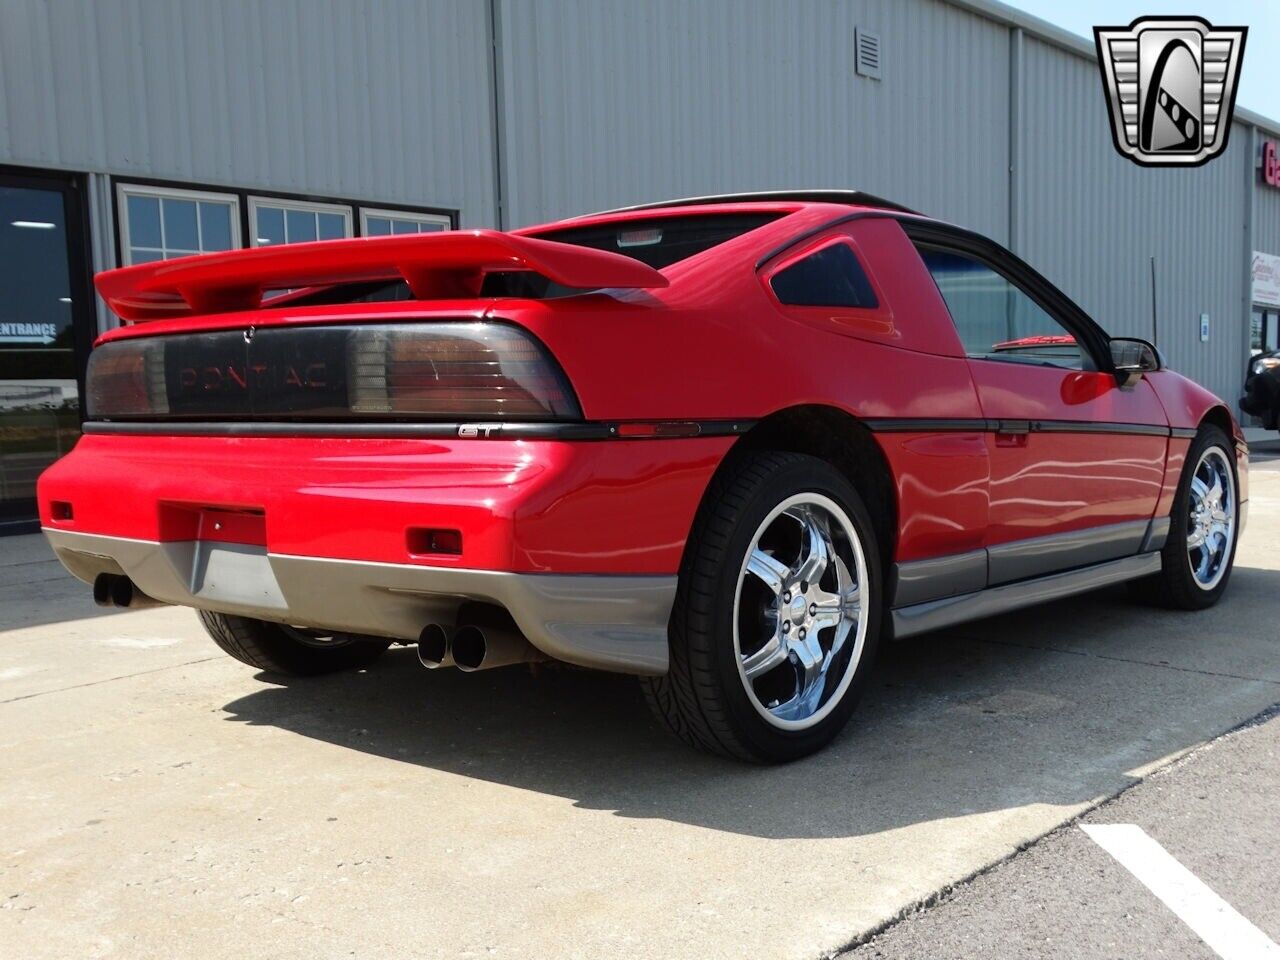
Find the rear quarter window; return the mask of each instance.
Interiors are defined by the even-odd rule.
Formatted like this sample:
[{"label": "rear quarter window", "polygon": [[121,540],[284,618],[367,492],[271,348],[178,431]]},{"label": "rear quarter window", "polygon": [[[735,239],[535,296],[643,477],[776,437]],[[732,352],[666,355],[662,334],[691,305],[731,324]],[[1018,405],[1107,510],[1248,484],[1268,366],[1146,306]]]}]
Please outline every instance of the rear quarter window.
[{"label": "rear quarter window", "polygon": [[769,282],[780,303],[795,306],[877,308],[878,302],[867,276],[852,248],[843,242],[836,242],[820,249],[774,274]]}]

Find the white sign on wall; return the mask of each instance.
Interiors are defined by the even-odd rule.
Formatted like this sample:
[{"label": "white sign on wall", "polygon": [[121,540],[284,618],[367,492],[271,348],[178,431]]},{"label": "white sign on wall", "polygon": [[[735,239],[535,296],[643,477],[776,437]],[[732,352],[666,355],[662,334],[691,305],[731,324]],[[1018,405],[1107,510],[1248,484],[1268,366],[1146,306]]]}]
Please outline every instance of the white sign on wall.
[{"label": "white sign on wall", "polygon": [[1254,251],[1252,257],[1252,302],[1259,304],[1280,307],[1280,256]]}]

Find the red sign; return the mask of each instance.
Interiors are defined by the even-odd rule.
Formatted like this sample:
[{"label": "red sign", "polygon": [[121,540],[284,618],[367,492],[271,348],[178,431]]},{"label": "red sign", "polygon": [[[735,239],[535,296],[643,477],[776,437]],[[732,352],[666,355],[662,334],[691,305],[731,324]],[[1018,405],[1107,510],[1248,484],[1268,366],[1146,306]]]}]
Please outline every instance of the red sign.
[{"label": "red sign", "polygon": [[1280,188],[1280,164],[1277,157],[1277,146],[1275,142],[1267,140],[1263,142],[1263,148],[1261,168],[1262,178],[1266,184]]}]

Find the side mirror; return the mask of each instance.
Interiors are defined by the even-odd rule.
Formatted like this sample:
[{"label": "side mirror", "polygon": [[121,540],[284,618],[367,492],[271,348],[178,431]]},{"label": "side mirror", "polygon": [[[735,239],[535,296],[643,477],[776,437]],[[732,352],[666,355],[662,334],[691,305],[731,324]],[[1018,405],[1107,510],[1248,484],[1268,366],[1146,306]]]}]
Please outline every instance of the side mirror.
[{"label": "side mirror", "polygon": [[1122,387],[1133,387],[1146,373],[1155,372],[1165,368],[1164,362],[1157,348],[1143,339],[1118,337],[1110,339],[1110,346],[1113,368],[1118,384]]}]

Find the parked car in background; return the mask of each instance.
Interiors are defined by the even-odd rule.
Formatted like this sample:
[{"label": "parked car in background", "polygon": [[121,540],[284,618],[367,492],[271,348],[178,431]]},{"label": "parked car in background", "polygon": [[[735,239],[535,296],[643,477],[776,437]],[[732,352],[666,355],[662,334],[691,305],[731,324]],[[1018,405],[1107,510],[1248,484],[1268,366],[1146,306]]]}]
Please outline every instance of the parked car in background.
[{"label": "parked car in background", "polygon": [[1168,606],[1193,611],[1216,603],[1226,588],[1247,503],[1247,447],[1225,403],[1167,367],[1150,343],[1109,335],[1037,272],[989,239],[860,193],[796,192],[687,200],[629,208],[506,233],[482,230],[266,247],[134,266],[98,275],[98,290],[126,325],[102,336],[89,362],[85,437],[38,484],[42,524],[60,559],[106,603],[189,605],[227,653],[267,673],[312,674],[367,666],[392,643],[415,644],[424,664],[474,670],[539,659],[638,675],[659,720],[688,744],[751,761],[793,760],[826,744],[850,718],[879,643],[1118,582],[1140,580]]},{"label": "parked car in background", "polygon": [[1271,430],[1280,428],[1280,351],[1257,354],[1251,358],[1244,386],[1244,395],[1240,401],[1240,409],[1246,413],[1260,418],[1265,429]]}]

